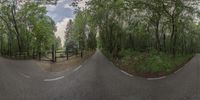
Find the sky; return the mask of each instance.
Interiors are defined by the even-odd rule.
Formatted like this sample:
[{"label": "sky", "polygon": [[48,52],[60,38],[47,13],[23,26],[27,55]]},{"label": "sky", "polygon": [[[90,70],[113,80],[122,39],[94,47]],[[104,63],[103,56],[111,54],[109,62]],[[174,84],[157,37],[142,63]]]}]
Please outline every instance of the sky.
[{"label": "sky", "polygon": [[[65,38],[65,32],[66,26],[69,20],[74,18],[75,17],[74,12],[74,8],[71,6],[70,6],[72,2],[72,0],[58,0],[58,1],[57,5],[46,5],[48,13],[47,11],[47,15],[49,16],[55,21],[57,29],[57,33],[56,31],[55,34],[56,36],[61,38],[62,44],[63,46],[64,44],[64,40],[65,42],[64,36]],[[87,0],[84,0],[80,2],[79,5],[80,7],[84,7],[85,5],[85,1]]]}]

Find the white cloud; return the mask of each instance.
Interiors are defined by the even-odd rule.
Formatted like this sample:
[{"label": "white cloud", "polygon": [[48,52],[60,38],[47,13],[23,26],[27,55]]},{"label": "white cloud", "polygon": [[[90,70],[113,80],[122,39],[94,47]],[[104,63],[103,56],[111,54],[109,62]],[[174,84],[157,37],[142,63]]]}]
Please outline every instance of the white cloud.
[{"label": "white cloud", "polygon": [[61,38],[62,44],[63,45],[64,45],[65,39],[65,31],[67,24],[70,19],[71,18],[64,18],[63,21],[56,24],[57,29],[57,33],[56,31],[55,34],[56,36]]},{"label": "white cloud", "polygon": [[48,11],[53,12],[51,11],[55,11],[56,7],[55,5],[48,5],[46,6]]},{"label": "white cloud", "polygon": [[65,8],[73,9],[73,7],[69,4],[65,4],[64,7]]},{"label": "white cloud", "polygon": [[58,0],[57,4],[58,3],[62,3],[66,0]]},{"label": "white cloud", "polygon": [[88,0],[83,0],[79,2],[78,6],[82,8],[86,7],[86,2],[90,1]]},{"label": "white cloud", "polygon": [[[71,14],[68,10],[68,8],[72,10],[73,11],[74,9],[71,5],[70,7],[71,1],[69,0],[70,1],[66,0],[58,0],[57,5],[48,5],[46,6],[48,11],[48,14],[46,15],[52,16],[50,17],[56,21],[57,32],[55,32],[56,37],[60,37],[62,42],[62,45],[64,45],[65,39],[65,30],[68,22],[72,17],[72,20],[74,15],[72,16],[67,16]],[[90,1],[88,0],[81,0],[83,1],[79,2],[78,6],[82,8],[86,7],[86,5],[85,5],[87,1]]]}]

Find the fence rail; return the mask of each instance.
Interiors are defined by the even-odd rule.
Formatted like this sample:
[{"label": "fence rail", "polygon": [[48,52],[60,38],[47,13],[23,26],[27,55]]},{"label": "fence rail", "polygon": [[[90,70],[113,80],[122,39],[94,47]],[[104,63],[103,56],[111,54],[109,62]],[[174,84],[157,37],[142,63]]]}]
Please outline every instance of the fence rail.
[{"label": "fence rail", "polygon": [[44,61],[49,61],[56,62],[58,58],[59,59],[67,60],[73,56],[77,55],[76,56],[81,55],[81,53],[79,53],[77,49],[73,48],[70,48],[69,50],[69,48],[65,50],[56,50],[54,45],[53,44],[51,50],[46,51],[42,52],[37,52],[33,50],[29,51],[19,52],[10,52],[12,53],[6,52],[1,52],[0,55],[1,56],[8,58],[15,59],[36,59]]}]

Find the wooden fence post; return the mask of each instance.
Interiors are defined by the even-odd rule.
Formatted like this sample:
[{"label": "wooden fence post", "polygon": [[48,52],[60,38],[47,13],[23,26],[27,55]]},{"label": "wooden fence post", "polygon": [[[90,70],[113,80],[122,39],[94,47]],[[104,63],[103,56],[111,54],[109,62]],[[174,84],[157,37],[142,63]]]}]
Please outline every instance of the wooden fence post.
[{"label": "wooden fence post", "polygon": [[35,52],[36,54],[35,49],[33,49],[32,55],[33,59],[37,59],[35,57]]},{"label": "wooden fence post", "polygon": [[83,58],[83,50],[81,50],[81,58]]},{"label": "wooden fence post", "polygon": [[41,51],[39,51],[39,60],[41,60]]},{"label": "wooden fence post", "polygon": [[52,46],[52,62],[55,62],[55,55],[54,50],[55,52],[54,47],[54,43]]},{"label": "wooden fence post", "polygon": [[68,47],[66,45],[66,49],[67,61],[69,57],[68,52]]},{"label": "wooden fence post", "polygon": [[55,62],[57,62],[56,51],[55,45],[54,47],[54,52],[55,56],[54,54],[55,58]]},{"label": "wooden fence post", "polygon": [[56,51],[54,43],[52,46],[52,62],[56,62]]}]

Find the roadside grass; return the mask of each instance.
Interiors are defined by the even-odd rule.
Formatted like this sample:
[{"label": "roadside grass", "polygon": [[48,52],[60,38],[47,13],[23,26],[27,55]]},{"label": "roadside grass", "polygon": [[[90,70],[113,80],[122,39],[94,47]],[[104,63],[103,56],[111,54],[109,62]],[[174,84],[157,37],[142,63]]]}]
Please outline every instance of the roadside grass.
[{"label": "roadside grass", "polygon": [[116,65],[122,69],[128,72],[128,73],[135,74],[146,77],[155,77],[164,75],[169,74],[177,70],[185,64],[192,56],[192,54],[187,54],[183,55],[181,54],[177,55],[174,57],[173,55],[161,52],[154,51],[146,52],[141,52],[130,50],[124,50],[120,52],[120,58],[112,58],[111,55],[108,56],[115,64]]}]

